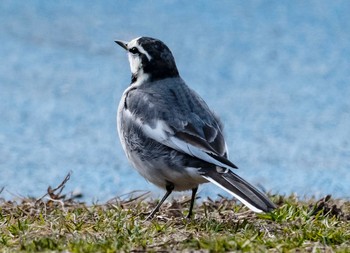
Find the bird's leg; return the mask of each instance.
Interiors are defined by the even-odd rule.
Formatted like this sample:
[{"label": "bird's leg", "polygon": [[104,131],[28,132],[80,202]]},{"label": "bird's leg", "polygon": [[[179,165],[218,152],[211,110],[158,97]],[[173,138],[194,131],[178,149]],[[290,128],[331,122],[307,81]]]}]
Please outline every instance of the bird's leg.
[{"label": "bird's leg", "polygon": [[166,189],[167,191],[161,200],[154,209],[151,213],[146,219],[147,220],[151,219],[154,215],[157,211],[158,213],[159,208],[172,192],[174,188],[174,184],[170,182],[167,182]]},{"label": "bird's leg", "polygon": [[195,198],[198,188],[198,187],[192,189],[192,194],[191,199],[189,212],[187,216],[187,218],[191,218],[192,214],[192,212],[194,204]]}]

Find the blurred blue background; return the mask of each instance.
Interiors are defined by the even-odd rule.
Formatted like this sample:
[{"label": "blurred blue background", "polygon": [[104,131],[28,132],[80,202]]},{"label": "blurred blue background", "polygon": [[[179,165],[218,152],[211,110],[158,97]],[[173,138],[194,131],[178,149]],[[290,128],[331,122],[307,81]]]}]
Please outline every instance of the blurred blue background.
[{"label": "blurred blue background", "polygon": [[[275,193],[288,194],[294,192],[301,196],[321,196],[325,194],[348,198],[350,190],[350,1],[117,1],[12,1],[2,0],[0,5],[0,188],[5,187],[0,197],[32,196],[40,197],[49,185],[57,186],[69,171],[73,172],[65,191],[82,191],[86,201],[103,201],[134,190],[150,190],[156,195],[164,193],[147,182],[131,168],[121,148],[116,130],[116,108],[123,91],[130,83],[130,71],[125,52],[114,43],[114,39],[129,40],[144,35],[158,38],[164,41],[172,51],[183,79],[204,98],[223,120],[231,159],[240,169],[238,173],[252,183]],[[221,190],[207,184],[200,188],[200,197],[216,196]]]}]

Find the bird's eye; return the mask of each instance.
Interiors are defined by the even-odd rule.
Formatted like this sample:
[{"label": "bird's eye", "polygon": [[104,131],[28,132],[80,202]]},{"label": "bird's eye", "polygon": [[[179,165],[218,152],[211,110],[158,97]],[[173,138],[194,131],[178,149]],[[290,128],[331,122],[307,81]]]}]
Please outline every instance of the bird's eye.
[{"label": "bird's eye", "polygon": [[138,54],[139,52],[139,50],[135,47],[131,47],[133,48],[129,49],[129,52],[133,54]]}]

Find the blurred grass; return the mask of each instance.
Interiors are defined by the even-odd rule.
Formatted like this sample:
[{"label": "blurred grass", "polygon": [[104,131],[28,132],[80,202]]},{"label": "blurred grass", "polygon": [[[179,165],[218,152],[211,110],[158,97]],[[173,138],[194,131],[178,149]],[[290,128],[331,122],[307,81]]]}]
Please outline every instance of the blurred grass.
[{"label": "blurred grass", "polygon": [[65,182],[69,179],[69,174],[61,185],[53,189],[49,187],[48,192],[40,199],[25,198],[18,201],[7,201],[2,199],[0,203],[0,252],[93,252],[168,251],[172,250],[179,251],[220,252],[230,251],[251,252],[350,252],[350,201],[333,199],[329,195],[320,200],[310,199],[301,201],[294,196],[286,196],[270,195],[271,199],[279,206],[275,211],[265,214],[255,214],[233,200],[221,197],[215,200],[208,199],[197,204],[194,217],[189,220],[185,218],[189,205],[189,198],[185,198],[164,204],[157,216],[152,221],[144,221],[148,214],[158,201],[149,200],[146,193],[136,192],[126,196],[113,199],[104,204],[87,205],[78,201],[75,195],[69,194],[62,194]]}]

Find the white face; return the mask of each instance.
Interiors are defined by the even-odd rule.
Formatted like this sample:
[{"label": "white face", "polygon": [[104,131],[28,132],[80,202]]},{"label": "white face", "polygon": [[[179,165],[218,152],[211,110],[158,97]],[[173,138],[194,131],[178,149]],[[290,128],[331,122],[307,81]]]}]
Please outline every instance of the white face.
[{"label": "white face", "polygon": [[129,52],[128,54],[128,58],[130,66],[131,71],[134,75],[138,73],[141,68],[142,70],[142,66],[141,57],[140,59],[139,55],[135,55]]},{"label": "white face", "polygon": [[[136,74],[139,73],[140,70],[142,70],[142,62],[141,58],[139,54],[134,54],[130,52],[128,52],[128,58],[130,65],[130,67],[132,74]],[[127,44],[127,48],[130,49],[134,47],[136,47],[141,54],[146,55],[146,58],[147,56],[148,60],[151,60],[151,58],[149,54],[138,44],[138,39],[140,38],[137,38],[131,41]]]}]

